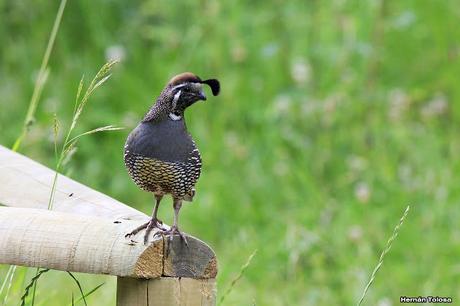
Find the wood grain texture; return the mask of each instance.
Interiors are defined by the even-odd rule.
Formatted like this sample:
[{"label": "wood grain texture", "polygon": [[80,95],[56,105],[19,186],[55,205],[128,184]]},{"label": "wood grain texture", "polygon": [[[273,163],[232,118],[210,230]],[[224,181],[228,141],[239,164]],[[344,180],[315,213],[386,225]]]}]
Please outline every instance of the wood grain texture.
[{"label": "wood grain texture", "polygon": [[[44,209],[48,209],[48,202],[55,173],[54,170],[48,168],[20,154],[14,152],[4,147],[0,146],[0,203],[6,206]],[[114,199],[62,175],[59,175],[56,188],[55,201],[53,207],[53,211],[58,211],[83,215],[136,220],[141,220],[145,219],[146,215]],[[127,176],[127,184],[129,180]]]},{"label": "wood grain texture", "polygon": [[148,280],[129,278],[117,277],[117,291],[116,306],[149,306],[148,301]]},{"label": "wood grain texture", "polygon": [[137,278],[155,278],[163,275],[177,277],[214,278],[217,273],[217,267],[215,263],[215,255],[211,248],[196,238],[188,236],[189,246],[188,249],[179,237],[175,235],[168,252],[164,245],[169,246],[160,235],[153,238],[153,231],[147,246],[143,244],[143,237],[144,231],[133,237],[125,238],[125,234],[129,232],[147,219],[141,221],[112,219],[84,216],[37,209],[0,207],[0,264],[11,264],[55,269],[59,270],[132,277]]},{"label": "wood grain texture", "polygon": [[195,238],[191,239],[188,239],[188,247],[179,239],[173,239],[172,243],[167,240],[166,239],[164,248],[170,251],[165,253],[163,276],[175,276],[193,278],[215,278],[217,274],[217,260],[215,255],[211,248],[205,243]]},{"label": "wood grain texture", "polygon": [[[127,232],[137,225],[136,221],[126,220],[116,223],[112,220],[103,218],[83,216],[35,209],[0,207],[0,263],[47,268],[59,270],[125,276],[151,278],[161,276],[163,268],[163,242],[161,237],[153,241],[146,247],[142,242],[124,238]],[[145,253],[149,254],[149,262],[138,268],[139,258],[143,257]]]},{"label": "wood grain texture", "polygon": [[216,284],[215,279],[198,279],[171,277],[164,277],[148,280],[138,280],[130,278],[125,278],[119,277],[117,283],[117,306],[216,306]]}]

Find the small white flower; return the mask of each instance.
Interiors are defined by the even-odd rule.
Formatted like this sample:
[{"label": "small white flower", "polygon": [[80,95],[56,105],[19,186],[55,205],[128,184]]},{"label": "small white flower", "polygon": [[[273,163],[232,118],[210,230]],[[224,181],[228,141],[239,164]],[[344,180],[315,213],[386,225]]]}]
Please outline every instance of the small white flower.
[{"label": "small white flower", "polygon": [[367,160],[363,157],[356,155],[352,155],[347,158],[347,163],[349,167],[352,172],[360,172],[366,169],[367,167]]},{"label": "small white flower", "polygon": [[291,76],[294,81],[299,85],[303,85],[307,83],[310,80],[311,76],[311,68],[308,62],[307,62],[303,59],[298,59],[294,61],[294,62],[291,66]]},{"label": "small white flower", "polygon": [[377,306],[392,306],[393,304],[391,300],[389,298],[385,297],[383,298],[377,302]]},{"label": "small white flower", "polygon": [[362,228],[358,225],[354,225],[352,226],[351,226],[348,232],[348,238],[353,241],[358,241],[362,238],[363,234],[363,232]]},{"label": "small white flower", "polygon": [[274,105],[274,112],[277,114],[282,115],[288,113],[291,107],[292,102],[290,96],[289,96],[285,94],[281,94],[275,98]]},{"label": "small white flower", "polygon": [[407,28],[408,27],[412,25],[416,20],[416,16],[414,12],[409,10],[407,10],[403,12],[392,21],[391,24],[394,28],[401,29]]},{"label": "small white flower", "polygon": [[119,45],[114,45],[107,48],[106,47],[105,53],[106,61],[113,60],[115,60],[121,62],[124,60],[126,54],[125,53],[125,49],[123,46]]},{"label": "small white flower", "polygon": [[363,203],[367,203],[369,201],[370,195],[370,189],[367,183],[363,182],[361,182],[357,184],[355,188],[355,196],[359,202]]},{"label": "small white flower", "polygon": [[421,112],[421,116],[427,119],[434,117],[439,116],[447,112],[448,108],[448,102],[445,96],[441,94],[438,94],[423,107],[422,106]]},{"label": "small white flower", "polygon": [[401,89],[397,88],[397,89],[392,90],[389,95],[389,104],[390,104],[389,108],[388,115],[391,119],[396,121],[402,117],[407,109],[409,108],[410,100],[408,95]]}]

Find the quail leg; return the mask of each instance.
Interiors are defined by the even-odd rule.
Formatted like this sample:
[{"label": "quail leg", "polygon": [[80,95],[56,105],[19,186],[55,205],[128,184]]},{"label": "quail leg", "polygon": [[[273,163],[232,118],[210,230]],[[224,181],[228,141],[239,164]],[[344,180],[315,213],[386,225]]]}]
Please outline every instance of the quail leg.
[{"label": "quail leg", "polygon": [[174,198],[174,204],[173,202],[174,210],[174,222],[170,229],[168,230],[161,230],[154,234],[157,235],[162,235],[169,236],[169,242],[172,242],[173,237],[175,234],[179,235],[184,242],[186,246],[188,246],[188,242],[185,235],[180,231],[179,232],[178,223],[178,219],[179,213],[182,203],[182,201],[178,199]]},{"label": "quail leg", "polygon": [[157,218],[158,208],[161,200],[163,196],[161,195],[155,195],[156,201],[156,202],[152,216],[151,220],[141,225],[135,229],[131,232],[125,235],[125,237],[129,237],[135,235],[141,231],[141,230],[146,229],[146,232],[144,236],[144,244],[147,244],[148,240],[148,237],[153,228],[157,228],[161,231],[167,230],[162,226],[163,222]]}]

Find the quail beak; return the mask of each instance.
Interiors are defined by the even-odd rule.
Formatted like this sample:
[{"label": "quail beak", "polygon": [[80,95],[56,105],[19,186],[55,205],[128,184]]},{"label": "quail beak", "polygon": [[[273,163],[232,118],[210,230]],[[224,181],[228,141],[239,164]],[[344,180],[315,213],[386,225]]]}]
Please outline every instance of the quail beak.
[{"label": "quail beak", "polygon": [[203,101],[207,100],[207,98],[204,92],[202,91],[200,91],[198,95],[199,99],[199,100],[203,100]]}]

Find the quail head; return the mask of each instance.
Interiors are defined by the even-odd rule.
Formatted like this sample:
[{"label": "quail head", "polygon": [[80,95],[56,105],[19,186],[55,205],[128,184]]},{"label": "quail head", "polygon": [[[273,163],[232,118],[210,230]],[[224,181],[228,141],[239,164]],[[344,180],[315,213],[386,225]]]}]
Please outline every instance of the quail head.
[{"label": "quail head", "polygon": [[[124,162],[129,174],[139,188],[154,194],[155,204],[151,220],[130,232],[126,236],[134,235],[146,228],[144,243],[147,243],[149,234],[153,228],[158,228],[157,233],[168,235],[171,240],[174,234],[178,234],[187,243],[185,236],[178,229],[178,216],[183,201],[192,201],[195,193],[195,185],[200,175],[202,163],[200,153],[186,127],[184,119],[184,113],[187,108],[198,101],[207,99],[203,89],[203,84],[209,85],[214,96],[218,95],[220,90],[219,80],[214,79],[202,80],[193,73],[185,72],[174,77],[169,81],[154,104],[139,124],[128,136],[124,150]],[[158,208],[163,196],[169,194],[173,197],[174,221],[170,229],[166,229],[161,221],[157,218]]]}]

